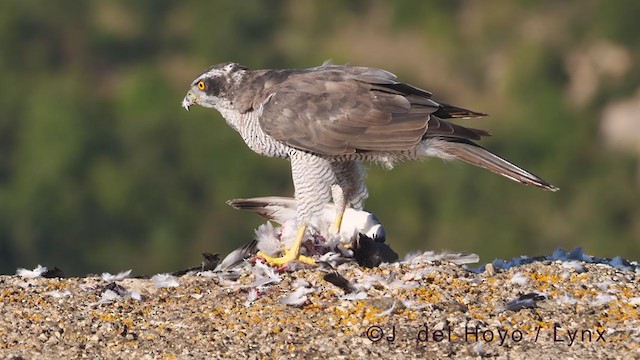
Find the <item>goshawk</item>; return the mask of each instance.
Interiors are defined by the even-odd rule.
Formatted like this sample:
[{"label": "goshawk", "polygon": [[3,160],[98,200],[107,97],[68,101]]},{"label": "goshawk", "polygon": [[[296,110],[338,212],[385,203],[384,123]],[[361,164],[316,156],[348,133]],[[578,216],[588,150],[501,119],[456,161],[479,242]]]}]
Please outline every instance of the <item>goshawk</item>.
[{"label": "goshawk", "polygon": [[308,69],[252,70],[236,63],[224,63],[210,67],[194,80],[181,105],[187,110],[194,104],[218,110],[230,126],[237,131],[252,150],[265,156],[285,158],[290,161],[297,208],[298,229],[292,246],[279,258],[263,256],[271,265],[281,266],[295,260],[313,264],[314,260],[300,254],[300,247],[309,224],[323,209],[325,205],[333,200],[337,214],[332,228],[337,234],[341,226],[342,216],[347,206],[361,211],[367,194],[363,161],[379,162],[391,166],[394,162],[432,157],[460,160],[484,168],[515,181],[553,191],[559,189],[537,176],[494,154],[473,142],[490,134],[486,131],[450,123],[448,119],[481,117],[487,115],[433,100],[431,93],[408,84],[397,81],[395,74],[376,68],[328,64]]}]

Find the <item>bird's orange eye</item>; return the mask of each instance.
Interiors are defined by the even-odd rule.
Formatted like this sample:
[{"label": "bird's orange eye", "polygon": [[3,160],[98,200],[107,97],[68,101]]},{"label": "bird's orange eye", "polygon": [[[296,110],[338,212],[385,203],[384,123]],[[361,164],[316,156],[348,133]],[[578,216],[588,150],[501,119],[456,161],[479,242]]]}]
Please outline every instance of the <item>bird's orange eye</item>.
[{"label": "bird's orange eye", "polygon": [[200,90],[204,91],[206,89],[206,85],[203,81],[199,81],[197,84],[197,86]]}]

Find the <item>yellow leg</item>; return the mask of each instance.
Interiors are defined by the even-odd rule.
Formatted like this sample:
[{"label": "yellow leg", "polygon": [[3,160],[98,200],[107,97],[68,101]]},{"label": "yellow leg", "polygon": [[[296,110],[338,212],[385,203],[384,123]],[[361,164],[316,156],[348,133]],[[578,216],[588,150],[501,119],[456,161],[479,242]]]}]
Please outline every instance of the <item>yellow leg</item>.
[{"label": "yellow leg", "polygon": [[346,207],[347,203],[345,197],[344,191],[342,187],[336,184],[331,186],[331,190],[332,196],[336,210],[336,217],[334,222],[329,230],[331,234],[335,235],[339,234],[343,217]]},{"label": "yellow leg", "polygon": [[258,252],[257,256],[264,258],[266,262],[272,266],[282,266],[292,261],[298,261],[312,265],[315,265],[315,261],[313,258],[301,255],[300,256],[300,251],[301,245],[304,239],[304,235],[306,230],[306,225],[301,225],[298,229],[293,243],[290,249],[285,249],[283,256],[279,257],[272,257],[265,254],[262,251]]},{"label": "yellow leg", "polygon": [[333,234],[337,234],[340,232],[341,224],[342,222],[345,209],[344,208],[342,209],[337,209],[336,213],[336,217],[334,222],[331,227],[330,230]]}]

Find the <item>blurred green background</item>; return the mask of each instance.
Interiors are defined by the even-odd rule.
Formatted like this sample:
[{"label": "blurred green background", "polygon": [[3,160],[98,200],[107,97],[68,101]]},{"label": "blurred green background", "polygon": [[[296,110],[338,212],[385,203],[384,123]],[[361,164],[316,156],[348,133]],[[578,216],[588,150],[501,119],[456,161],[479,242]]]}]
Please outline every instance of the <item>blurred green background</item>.
[{"label": "blurred green background", "polygon": [[14,273],[17,266],[55,265],[72,275],[133,268],[136,273],[166,272],[199,263],[201,251],[226,252],[250,239],[261,218],[234,210],[224,203],[230,198],[292,194],[289,165],[285,160],[264,158],[251,152],[215,111],[197,107],[187,114],[179,105],[194,77],[211,64],[233,60],[253,68],[309,67],[321,64],[324,60],[385,68],[399,75],[400,79],[434,92],[437,99],[491,114],[489,118],[464,122],[470,126],[488,129],[495,135],[482,144],[562,188],[557,194],[526,187],[468,165],[437,160],[401,164],[390,173],[375,165],[369,169],[369,208],[384,222],[392,247],[402,254],[412,250],[452,250],[478,253],[484,263],[498,257],[548,254],[556,248],[583,246],[588,254],[636,259],[640,258],[640,67],[639,1],[336,1],[23,1],[0,1],[0,273]]}]

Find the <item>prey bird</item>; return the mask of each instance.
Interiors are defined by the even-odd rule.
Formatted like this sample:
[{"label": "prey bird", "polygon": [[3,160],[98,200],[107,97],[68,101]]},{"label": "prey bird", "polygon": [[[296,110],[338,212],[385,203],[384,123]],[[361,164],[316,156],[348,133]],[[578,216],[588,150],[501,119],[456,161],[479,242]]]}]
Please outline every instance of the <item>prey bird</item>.
[{"label": "prey bird", "polygon": [[[295,199],[284,197],[269,196],[267,197],[261,197],[245,199],[236,199],[228,200],[227,204],[236,209],[252,211],[269,220],[285,226],[292,221],[297,221],[297,203]],[[362,210],[356,210],[348,207],[344,212],[339,235],[346,241],[356,240],[359,232],[378,242],[386,242],[386,234],[383,226],[376,216],[372,213]],[[336,210],[332,203],[328,203],[323,206],[322,211],[318,213],[318,217],[314,219],[319,230],[324,230],[322,225],[331,223],[336,217]]]},{"label": "prey bird", "polygon": [[288,159],[291,164],[295,198],[297,202],[297,230],[293,245],[277,258],[258,253],[273,266],[282,266],[294,260],[314,264],[314,259],[300,254],[300,248],[312,219],[320,215],[325,205],[332,201],[337,209],[332,229],[336,234],[340,231],[343,215],[347,207],[361,211],[368,194],[365,182],[364,161],[378,162],[391,167],[395,162],[432,157],[460,160],[484,168],[515,181],[553,191],[558,190],[554,185],[494,154],[474,142],[490,134],[486,131],[453,124],[448,119],[481,117],[487,115],[433,100],[431,92],[397,81],[396,75],[381,69],[355,66],[326,64],[309,69],[277,69],[251,70],[237,63],[225,63],[212,66],[196,77],[181,105],[188,110],[194,104],[218,110],[229,125],[239,133],[249,148],[262,155]]}]

